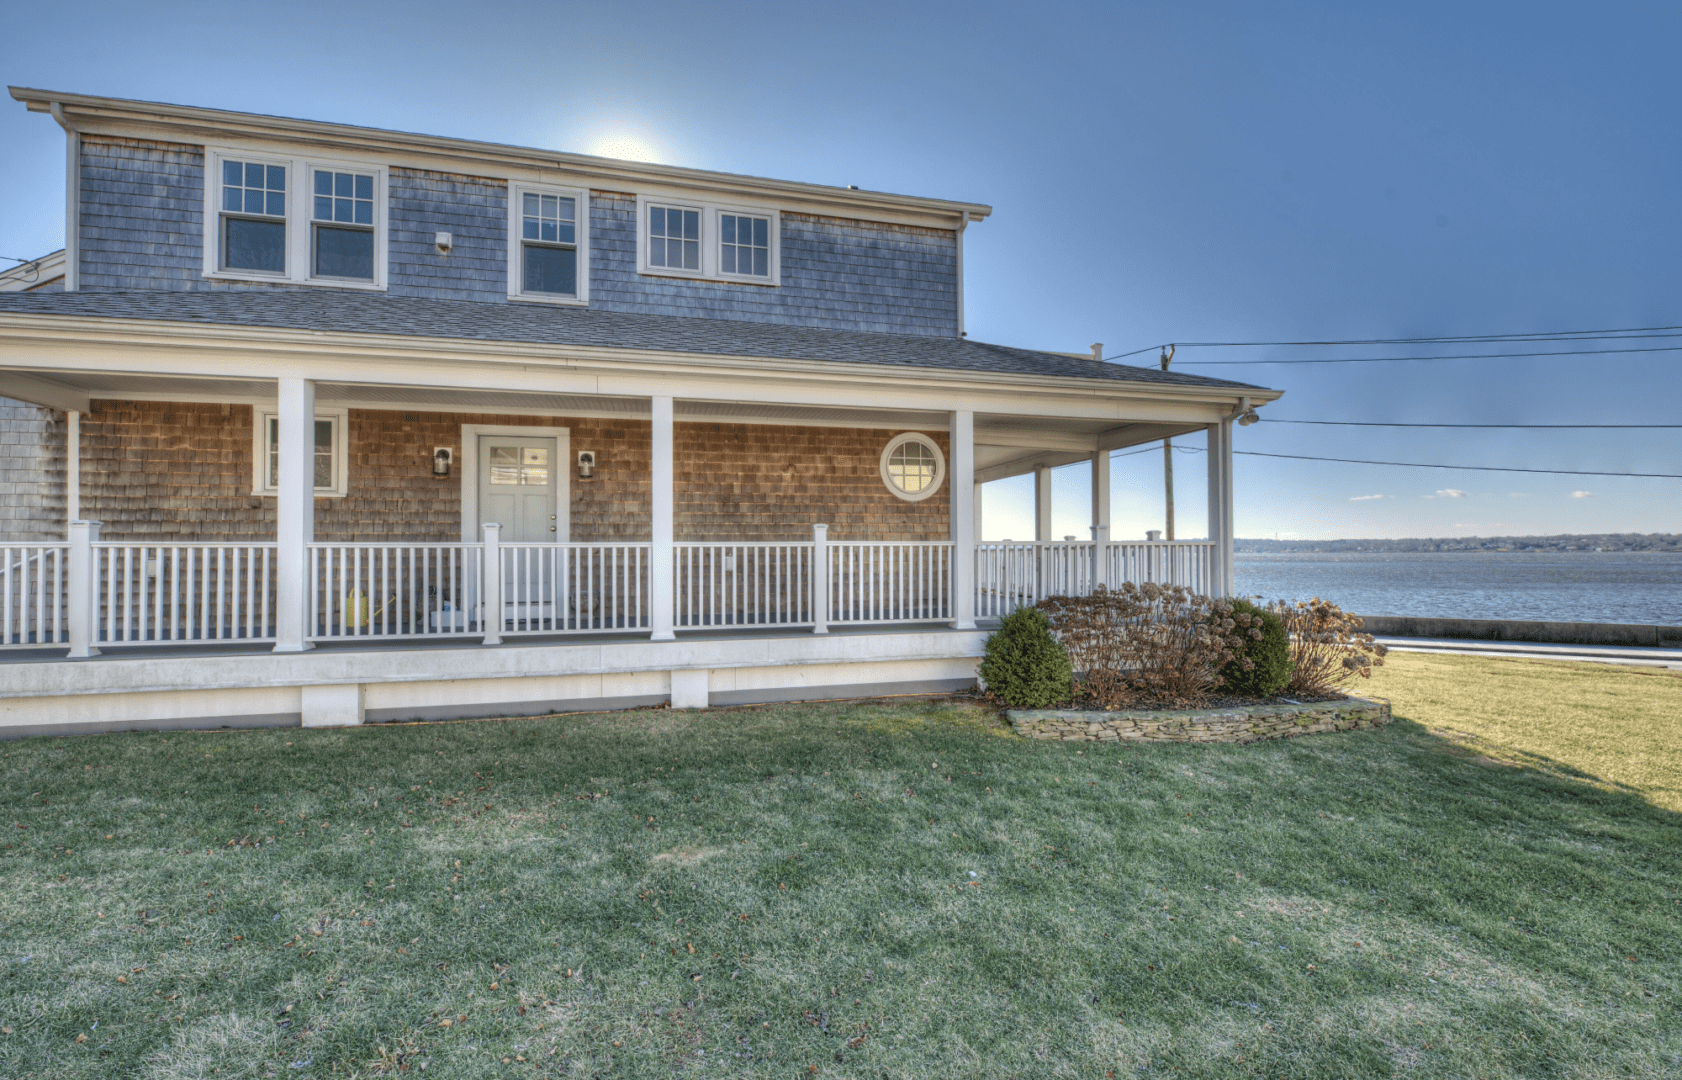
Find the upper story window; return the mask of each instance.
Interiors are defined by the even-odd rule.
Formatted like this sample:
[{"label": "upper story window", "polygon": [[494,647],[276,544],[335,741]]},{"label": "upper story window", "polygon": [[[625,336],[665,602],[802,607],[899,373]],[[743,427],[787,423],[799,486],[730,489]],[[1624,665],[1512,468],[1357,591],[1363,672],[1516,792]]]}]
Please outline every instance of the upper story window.
[{"label": "upper story window", "polygon": [[769,218],[744,215],[720,213],[719,217],[720,225],[720,273],[724,275],[739,275],[765,278],[769,276]]},{"label": "upper story window", "polygon": [[580,190],[515,183],[510,186],[509,271],[508,294],[511,299],[580,305],[588,300],[588,193]]},{"label": "upper story window", "polygon": [[355,288],[385,288],[386,173],[383,167],[207,148],[207,175],[218,177],[220,184],[206,184],[205,276],[239,280],[280,280]]},{"label": "upper story window", "polygon": [[374,276],[374,226],[373,199],[374,177],[370,174],[319,169],[314,172],[313,220],[313,244],[314,276],[372,281]]},{"label": "upper story window", "polygon": [[780,216],[776,211],[711,204],[668,201],[657,196],[638,196],[639,271],[645,274],[743,282],[770,286],[780,284]]},{"label": "upper story window", "polygon": [[700,210],[673,206],[649,205],[647,209],[648,231],[647,258],[649,267],[700,272]]},{"label": "upper story window", "polygon": [[278,275],[284,275],[286,255],[287,166],[256,161],[224,160],[222,164],[222,204],[219,225],[222,269]]}]

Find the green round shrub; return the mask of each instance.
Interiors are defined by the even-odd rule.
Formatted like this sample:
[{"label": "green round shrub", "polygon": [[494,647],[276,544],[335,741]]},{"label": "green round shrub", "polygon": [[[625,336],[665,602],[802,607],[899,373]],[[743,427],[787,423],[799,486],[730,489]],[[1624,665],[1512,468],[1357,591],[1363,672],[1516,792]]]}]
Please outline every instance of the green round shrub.
[{"label": "green round shrub", "polygon": [[1003,618],[999,629],[988,637],[979,672],[988,689],[1007,705],[1020,708],[1043,708],[1068,699],[1072,690],[1072,668],[1068,653],[1052,634],[1047,616],[1036,608],[1023,606]]},{"label": "green round shrub", "polygon": [[[1290,680],[1292,669],[1290,642],[1285,626],[1278,616],[1244,600],[1234,600],[1232,616],[1239,624],[1235,631],[1244,641],[1242,653],[1226,663],[1220,671],[1222,689],[1231,694],[1249,697],[1270,697],[1282,691]],[[1249,616],[1249,625],[1245,626],[1243,616]],[[1250,665],[1245,665],[1241,657],[1249,659]]]}]

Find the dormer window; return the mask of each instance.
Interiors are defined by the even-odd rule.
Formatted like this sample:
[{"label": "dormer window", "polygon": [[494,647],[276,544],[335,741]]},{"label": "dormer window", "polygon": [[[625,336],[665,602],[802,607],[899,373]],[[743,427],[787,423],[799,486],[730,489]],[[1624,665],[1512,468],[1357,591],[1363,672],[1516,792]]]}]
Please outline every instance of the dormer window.
[{"label": "dormer window", "polygon": [[224,160],[222,164],[222,204],[219,229],[220,267],[224,269],[278,275],[284,275],[286,268],[287,169],[285,165],[254,161]]},{"label": "dormer window", "polygon": [[654,196],[639,196],[639,272],[650,275],[694,278],[774,286],[780,284],[780,215],[774,210],[669,200]]},{"label": "dormer window", "polygon": [[510,185],[510,205],[508,292],[510,299],[566,304],[584,304],[588,298],[588,193],[581,190],[515,183]]},{"label": "dormer window", "polygon": [[686,207],[651,205],[647,207],[648,233],[648,266],[660,268],[696,272],[700,271],[700,210]]},{"label": "dormer window", "polygon": [[204,276],[232,280],[262,280],[356,288],[385,289],[387,174],[382,166],[273,153],[207,147],[205,195]]},{"label": "dormer window", "polygon": [[721,213],[719,217],[720,225],[720,273],[724,275],[737,275],[764,278],[769,277],[769,218],[735,214]]},{"label": "dormer window", "polygon": [[313,217],[313,277],[371,281],[374,277],[374,176],[369,174],[317,169],[314,173]]}]

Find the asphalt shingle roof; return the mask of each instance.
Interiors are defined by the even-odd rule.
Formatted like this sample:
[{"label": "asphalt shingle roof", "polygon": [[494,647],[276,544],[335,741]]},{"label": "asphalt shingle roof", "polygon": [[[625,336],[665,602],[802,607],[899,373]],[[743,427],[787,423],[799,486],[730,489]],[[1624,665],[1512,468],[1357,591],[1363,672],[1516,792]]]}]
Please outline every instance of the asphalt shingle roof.
[{"label": "asphalt shingle roof", "polygon": [[279,288],[199,292],[161,291],[49,293],[0,293],[0,315],[13,314],[146,320],[190,324],[223,325],[678,352],[956,370],[1005,375],[1031,375],[1216,388],[1259,389],[1249,384],[954,338],[834,330],[743,321],[626,313],[589,309],[408,298],[348,291]]}]

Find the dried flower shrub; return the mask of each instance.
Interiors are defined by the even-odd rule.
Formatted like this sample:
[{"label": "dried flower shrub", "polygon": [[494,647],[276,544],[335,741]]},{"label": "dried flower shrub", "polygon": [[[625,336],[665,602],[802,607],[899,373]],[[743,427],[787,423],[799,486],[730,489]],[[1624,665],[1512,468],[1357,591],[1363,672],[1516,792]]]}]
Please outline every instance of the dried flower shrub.
[{"label": "dried flower shrub", "polygon": [[1182,586],[1125,583],[1115,590],[1098,587],[1088,596],[1048,596],[1037,605],[1049,617],[1052,629],[1067,650],[1074,668],[1082,674],[1076,693],[1101,709],[1114,709],[1143,703],[1187,707],[1203,704],[1220,684],[1220,669],[1241,653],[1244,640],[1228,602],[1199,595]]},{"label": "dried flower shrub", "polygon": [[1338,693],[1341,686],[1356,678],[1370,678],[1374,668],[1382,666],[1388,649],[1369,634],[1361,632],[1362,619],[1344,612],[1337,605],[1315,598],[1306,602],[1273,601],[1265,609],[1281,618],[1290,637],[1293,668],[1285,693],[1309,696]]}]

